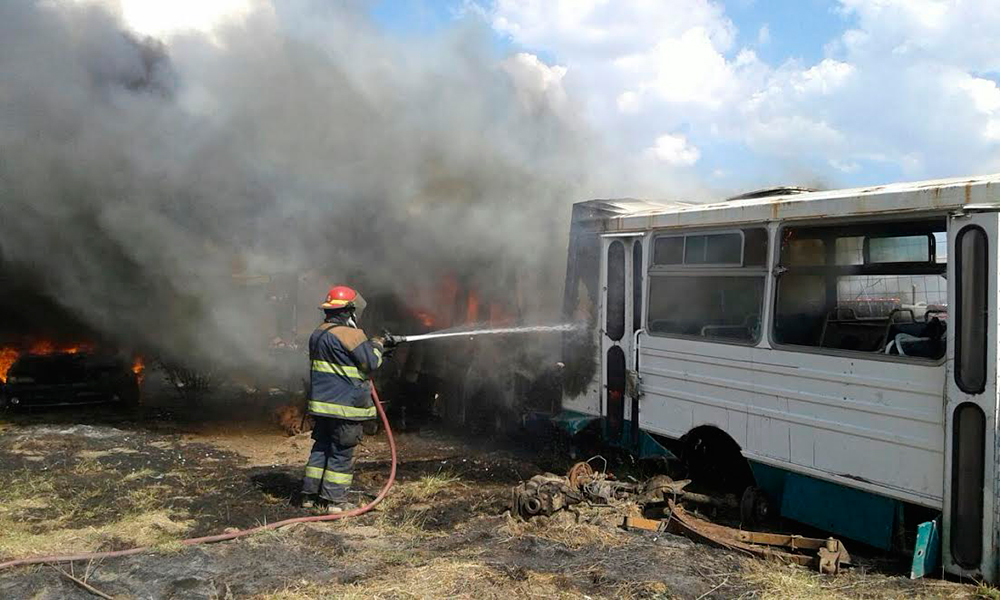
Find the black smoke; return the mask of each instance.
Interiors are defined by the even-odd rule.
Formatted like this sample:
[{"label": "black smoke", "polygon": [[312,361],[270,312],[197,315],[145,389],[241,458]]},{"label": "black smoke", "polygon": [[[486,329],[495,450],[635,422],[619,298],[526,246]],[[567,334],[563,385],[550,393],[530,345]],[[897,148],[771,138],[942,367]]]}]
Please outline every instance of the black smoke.
[{"label": "black smoke", "polygon": [[34,292],[104,337],[169,356],[211,360],[229,366],[252,365],[262,359],[253,304],[232,275],[309,271],[327,274],[331,283],[359,271],[378,286],[405,298],[443,273],[459,272],[490,285],[501,267],[538,281],[537,309],[558,308],[570,204],[581,197],[591,171],[591,139],[568,105],[543,86],[524,86],[533,74],[511,57],[498,56],[482,24],[460,22],[433,38],[394,40],[373,26],[358,5],[336,2],[284,2],[264,6],[208,35],[186,34],[161,42],[131,34],[115,11],[94,3],[11,0],[0,3],[0,257],[9,273],[29,272]]}]

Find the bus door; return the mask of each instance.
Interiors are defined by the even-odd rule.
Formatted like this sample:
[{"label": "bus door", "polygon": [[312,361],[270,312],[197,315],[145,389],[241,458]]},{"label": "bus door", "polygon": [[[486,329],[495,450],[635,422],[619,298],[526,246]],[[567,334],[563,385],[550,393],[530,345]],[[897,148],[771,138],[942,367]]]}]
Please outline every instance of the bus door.
[{"label": "bus door", "polygon": [[997,476],[996,444],[998,313],[998,214],[994,212],[967,212],[950,217],[948,231],[948,293],[947,376],[945,410],[945,459],[942,546],[945,568],[948,572],[996,581],[997,533],[995,481]]},{"label": "bus door", "polygon": [[643,239],[640,234],[607,235],[603,239],[603,263],[601,283],[602,295],[601,326],[602,386],[602,413],[606,419],[608,439],[615,443],[633,446],[638,445],[638,399],[626,394],[628,372],[636,368],[634,342],[635,332],[641,328],[643,276]]}]

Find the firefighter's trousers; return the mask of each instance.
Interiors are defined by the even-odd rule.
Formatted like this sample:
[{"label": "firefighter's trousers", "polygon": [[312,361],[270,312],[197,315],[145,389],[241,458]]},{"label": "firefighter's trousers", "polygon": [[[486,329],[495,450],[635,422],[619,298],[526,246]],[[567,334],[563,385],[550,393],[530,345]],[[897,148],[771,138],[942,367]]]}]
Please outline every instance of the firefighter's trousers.
[{"label": "firefighter's trousers", "polygon": [[323,417],[315,417],[315,426],[312,433],[314,443],[306,468],[302,491],[304,495],[316,495],[330,502],[343,502],[353,479],[354,448],[359,444],[363,436],[363,422]]}]

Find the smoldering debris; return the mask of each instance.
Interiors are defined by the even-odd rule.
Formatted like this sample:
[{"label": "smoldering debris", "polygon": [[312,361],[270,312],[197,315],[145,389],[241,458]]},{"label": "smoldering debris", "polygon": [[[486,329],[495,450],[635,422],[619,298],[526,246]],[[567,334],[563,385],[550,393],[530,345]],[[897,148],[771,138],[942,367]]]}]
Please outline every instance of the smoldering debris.
[{"label": "smoldering debris", "polygon": [[208,35],[187,33],[159,43],[130,34],[114,10],[95,2],[13,0],[0,4],[0,260],[10,268],[31,270],[36,288],[101,335],[169,357],[250,368],[266,361],[266,350],[255,337],[259,320],[233,281],[275,272],[320,271],[333,280],[361,270],[372,284],[404,296],[444,273],[458,273],[489,283],[491,270],[469,267],[504,260],[541,281],[557,280],[565,255],[561,232],[571,203],[586,185],[591,141],[564,97],[540,84],[543,65],[496,55],[484,26],[465,22],[420,43],[388,39],[354,3],[287,2],[258,5],[243,18]]}]

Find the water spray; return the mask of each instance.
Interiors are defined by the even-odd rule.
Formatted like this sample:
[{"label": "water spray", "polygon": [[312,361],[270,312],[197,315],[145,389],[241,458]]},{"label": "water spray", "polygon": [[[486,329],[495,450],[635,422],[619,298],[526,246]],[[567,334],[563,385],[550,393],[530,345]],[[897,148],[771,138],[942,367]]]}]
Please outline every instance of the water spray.
[{"label": "water spray", "polygon": [[571,324],[559,324],[557,325],[542,325],[476,329],[449,329],[417,335],[398,335],[385,333],[383,337],[389,345],[397,345],[403,343],[458,337],[471,337],[487,335],[536,333],[568,332],[577,329],[579,325]]}]

